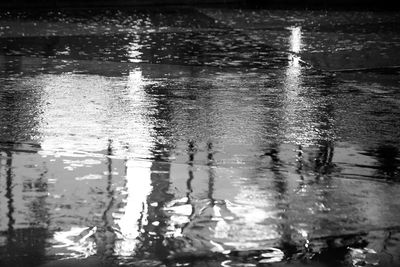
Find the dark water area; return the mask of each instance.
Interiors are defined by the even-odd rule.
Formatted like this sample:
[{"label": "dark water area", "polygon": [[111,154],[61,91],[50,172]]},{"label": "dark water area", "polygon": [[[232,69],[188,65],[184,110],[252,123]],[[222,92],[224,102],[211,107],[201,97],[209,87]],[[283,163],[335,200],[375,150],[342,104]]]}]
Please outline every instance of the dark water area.
[{"label": "dark water area", "polygon": [[[400,17],[391,13],[291,11],[196,9],[181,9],[62,11],[9,11],[0,14],[0,266],[281,266],[400,266],[400,83],[397,62]],[[358,53],[372,56],[363,59]]]}]

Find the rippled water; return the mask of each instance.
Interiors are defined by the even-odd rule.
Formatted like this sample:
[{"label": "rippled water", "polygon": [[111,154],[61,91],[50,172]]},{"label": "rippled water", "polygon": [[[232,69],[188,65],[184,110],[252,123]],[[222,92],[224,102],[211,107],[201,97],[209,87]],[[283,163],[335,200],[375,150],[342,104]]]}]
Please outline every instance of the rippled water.
[{"label": "rippled water", "polygon": [[288,49],[280,50],[217,21],[197,11],[141,11],[129,13],[110,11],[83,15],[66,13],[52,14],[4,13],[2,19],[0,62],[0,266],[245,266],[271,265],[318,266],[395,266],[400,263],[400,202],[396,200],[400,192],[400,135],[398,75],[364,74],[362,80],[356,74],[338,75],[313,69],[298,56],[306,45],[302,37],[302,28],[295,23],[282,31]]}]

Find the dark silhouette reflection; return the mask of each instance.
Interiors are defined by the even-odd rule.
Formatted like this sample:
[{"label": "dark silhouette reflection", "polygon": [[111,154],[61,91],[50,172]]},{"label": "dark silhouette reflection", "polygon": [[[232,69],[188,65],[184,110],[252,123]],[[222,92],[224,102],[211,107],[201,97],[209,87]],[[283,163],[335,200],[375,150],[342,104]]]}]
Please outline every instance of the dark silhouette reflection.
[{"label": "dark silhouette reflection", "polygon": [[[0,149],[0,157],[5,153],[5,165],[0,166],[0,181],[5,181],[6,185],[6,191],[4,195],[7,202],[7,213],[5,217],[7,218],[7,231],[0,231],[0,236],[6,236],[6,243],[0,245],[0,264],[6,266],[37,266],[44,262],[45,258],[46,240],[49,235],[48,231],[45,227],[48,223],[48,213],[46,208],[45,197],[39,196],[31,201],[30,197],[21,199],[20,195],[25,193],[28,189],[24,186],[21,193],[16,191],[22,189],[16,186],[17,184],[16,177],[13,172],[13,153],[9,150]],[[25,205],[31,209],[32,213],[33,221],[30,221],[31,226],[27,227],[21,227],[21,221],[17,221],[19,210],[16,209],[16,206],[21,207]],[[42,181],[44,173],[34,184],[34,190],[39,191],[47,191],[47,185]],[[5,179],[3,179],[1,169],[5,168]]]},{"label": "dark silhouette reflection", "polygon": [[187,199],[187,204],[189,204],[192,206],[192,210],[190,215],[189,216],[189,221],[186,225],[181,228],[185,229],[194,215],[195,211],[194,205],[192,205],[192,198],[191,194],[193,193],[192,182],[194,178],[193,169],[193,163],[196,152],[195,144],[193,140],[189,140],[188,145],[188,152],[189,156],[188,167],[188,178],[186,183],[187,189],[187,195],[186,193]]},{"label": "dark silhouette reflection", "polygon": [[113,218],[112,214],[115,203],[113,185],[113,177],[112,172],[113,172],[111,155],[113,155],[112,140],[109,140],[107,150],[107,180],[106,191],[107,195],[106,197],[105,208],[101,217],[102,221],[102,225],[96,229],[95,237],[96,247],[96,253],[101,257],[107,258],[113,255],[115,246],[116,236],[115,231],[113,228]]},{"label": "dark silhouette reflection", "polygon": [[279,157],[279,145],[276,143],[274,143],[270,145],[269,149],[265,152],[263,156],[265,157],[269,157],[271,161],[270,162],[270,170],[272,171],[273,175],[275,190],[277,193],[277,198],[278,200],[282,200],[284,199],[287,192],[287,183],[286,178],[282,173],[281,171],[282,163]]},{"label": "dark silhouette reflection", "polygon": [[[6,78],[10,75],[20,74],[22,71],[22,60],[21,56],[14,56],[0,55],[0,62],[4,62],[3,63],[0,67],[0,74],[3,74]],[[3,53],[6,54],[8,52],[3,49]]]},{"label": "dark silhouette reflection", "polygon": [[378,147],[373,155],[374,156],[375,156],[378,162],[378,167],[377,165],[378,171],[378,176],[384,175],[383,176],[396,181],[400,181],[399,172],[400,174],[400,161],[399,159],[400,155],[399,150],[397,147],[390,145],[383,145]]},{"label": "dark silhouette reflection", "polygon": [[44,46],[42,50],[44,51],[44,56],[49,57],[54,57],[59,49],[58,46],[60,41],[60,37],[58,36],[53,36],[55,37],[47,38],[47,41],[43,44]]},{"label": "dark silhouette reflection", "polygon": [[354,249],[367,247],[368,243],[363,237],[363,235],[345,235],[341,236],[337,236],[324,238],[323,243],[323,247],[318,252],[311,256],[311,260],[319,262],[323,264],[323,266],[329,267],[344,266],[350,266],[354,264],[350,255],[350,248]]},{"label": "dark silhouette reflection", "polygon": [[[296,158],[296,173],[299,174],[301,181],[303,181],[304,181],[303,168],[304,170],[304,154],[302,145],[298,145],[297,153]],[[302,182],[300,184],[301,187],[302,183]]]},{"label": "dark silhouette reflection", "polygon": [[16,256],[12,254],[16,253],[15,252],[15,235],[14,226],[15,222],[14,215],[15,210],[14,207],[14,202],[12,189],[13,187],[12,161],[12,156],[11,152],[6,152],[6,158],[7,156],[6,165],[7,170],[6,173],[6,192],[5,196],[7,199],[7,208],[8,210],[7,215],[8,221],[7,228],[7,247],[8,253],[11,257],[10,258],[12,259]]},{"label": "dark silhouette reflection", "polygon": [[21,66],[21,61],[20,57],[14,57],[10,58],[6,57],[5,65],[11,64],[6,69],[7,80],[6,79],[0,83],[0,125],[2,125],[0,132],[0,141],[5,142],[9,141],[14,142],[23,140],[28,142],[39,135],[38,129],[39,129],[42,106],[42,96],[40,91],[38,91],[30,85],[26,86],[23,78],[15,79],[12,74],[18,73],[22,71]]},{"label": "dark silhouette reflection", "polygon": [[290,257],[298,251],[297,246],[295,242],[292,237],[293,235],[293,230],[290,221],[291,218],[289,217],[287,212],[290,208],[290,204],[287,198],[288,196],[288,183],[287,178],[281,170],[283,164],[279,157],[279,146],[277,143],[273,143],[268,151],[263,155],[271,157],[271,162],[270,169],[273,174],[273,181],[275,192],[277,193],[276,198],[277,202],[276,204],[278,209],[281,210],[280,214],[280,218],[281,222],[279,223],[280,239],[278,243],[279,248],[284,252],[286,257]]},{"label": "dark silhouette reflection", "polygon": [[146,218],[147,224],[143,225],[139,238],[140,244],[136,252],[136,257],[149,260],[162,260],[167,258],[170,253],[166,239],[166,235],[168,223],[168,217],[164,210],[165,206],[173,199],[174,195],[170,193],[170,176],[171,168],[169,160],[170,152],[174,144],[171,139],[169,130],[171,117],[171,108],[168,101],[168,96],[162,97],[170,93],[155,85],[151,85],[144,88],[146,93],[152,96],[156,99],[156,106],[155,113],[150,116],[149,120],[154,121],[154,143],[151,149],[152,154],[150,171],[151,191],[147,197],[147,211]]},{"label": "dark silhouette reflection", "polygon": [[[194,178],[193,168],[194,164],[195,155],[197,151],[195,142],[193,140],[189,140],[188,143],[188,150],[187,148],[188,156],[188,178],[186,182],[187,192],[186,191],[186,196],[187,200],[185,204],[190,206],[190,212],[191,213],[187,214],[188,219],[187,222],[182,225],[180,230],[183,234],[189,226],[190,227],[192,221],[194,217],[196,212],[195,203],[193,203],[192,195],[193,191],[192,182]],[[171,244],[172,243],[176,243],[176,242],[172,240]],[[175,244],[171,245],[175,246]]]},{"label": "dark silhouette reflection", "polygon": [[316,156],[314,160],[314,170],[318,178],[321,176],[326,175],[332,172],[333,168],[335,167],[333,163],[334,149],[334,145],[332,141],[329,141],[321,140],[319,145],[319,149]]},{"label": "dark silhouette reflection", "polygon": [[213,206],[215,205],[215,200],[213,196],[214,191],[215,175],[215,169],[213,165],[214,165],[213,146],[211,142],[210,142],[208,143],[207,144],[207,160],[208,158],[207,165],[209,166],[208,171],[209,180],[208,183],[208,198],[210,201],[210,205]]},{"label": "dark silhouette reflection", "polygon": [[[147,224],[142,227],[142,232],[139,237],[141,243],[137,250],[136,256],[139,258],[156,260],[157,259],[164,259],[169,255],[169,251],[166,247],[165,238],[168,217],[163,210],[167,203],[173,199],[173,195],[169,193],[170,179],[170,164],[161,159],[168,156],[157,153],[150,167],[151,173],[151,185],[152,189],[147,198]],[[159,150],[161,147],[160,143],[155,145],[155,150]]]},{"label": "dark silhouette reflection", "polygon": [[194,158],[196,151],[195,144],[193,140],[189,140],[188,145],[189,162],[189,165],[193,166]]}]

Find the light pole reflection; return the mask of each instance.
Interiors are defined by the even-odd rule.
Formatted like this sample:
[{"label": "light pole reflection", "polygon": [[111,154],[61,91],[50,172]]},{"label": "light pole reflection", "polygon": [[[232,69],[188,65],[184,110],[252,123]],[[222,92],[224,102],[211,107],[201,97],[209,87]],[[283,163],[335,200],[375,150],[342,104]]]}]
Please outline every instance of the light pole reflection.
[{"label": "light pole reflection", "polygon": [[136,34],[132,36],[133,38],[133,39],[129,44],[127,47],[127,56],[129,57],[128,61],[134,63],[141,62],[141,55],[144,54],[140,51],[143,47],[142,43],[141,45],[140,35],[136,35]]},{"label": "light pole reflection", "polygon": [[151,169],[152,163],[148,161],[142,161],[128,160],[126,164],[127,169],[126,172],[126,179],[125,192],[127,196],[125,200],[126,204],[124,208],[123,207],[124,213],[120,218],[115,218],[115,222],[118,226],[122,237],[116,242],[115,249],[115,254],[119,256],[130,256],[134,253],[139,241],[137,238],[139,236],[142,226],[147,224],[146,220],[148,207],[147,204],[147,198],[150,193],[152,188],[151,183]]},{"label": "light pole reflection", "polygon": [[285,131],[286,138],[295,143],[300,144],[306,144],[311,142],[318,133],[314,128],[313,119],[314,114],[310,113],[315,109],[312,97],[308,95],[307,88],[303,87],[304,73],[299,54],[301,51],[303,45],[301,27],[292,27],[290,30],[290,35],[288,39],[291,53],[288,56],[288,65],[284,74],[284,97],[283,101],[285,124]]},{"label": "light pole reflection", "polygon": [[[114,221],[118,228],[121,236],[115,245],[114,253],[118,256],[126,257],[135,254],[136,249],[140,241],[138,237],[143,229],[143,225],[147,225],[148,202],[147,199],[152,190],[152,182],[151,178],[152,170],[152,162],[144,159],[140,159],[133,154],[129,156],[126,165],[126,183],[122,193],[126,194],[125,205],[122,210],[122,214],[114,214]],[[131,72],[128,78],[129,95],[132,103],[139,113],[134,119],[130,121],[129,129],[134,129],[130,137],[130,142],[136,153],[140,150],[139,157],[150,157],[153,146],[153,140],[151,136],[152,123],[148,114],[148,101],[146,93],[144,89],[145,83],[142,77],[142,73],[139,69]]]},{"label": "light pole reflection", "polygon": [[295,53],[299,53],[301,49],[302,43],[302,36],[301,27],[292,27],[291,29],[290,27],[291,33],[290,40],[290,51]]},{"label": "light pole reflection", "polygon": [[291,33],[289,39],[290,51],[293,52],[288,55],[289,63],[285,73],[285,77],[284,84],[286,88],[286,91],[288,95],[288,100],[292,100],[296,97],[299,92],[300,87],[301,83],[301,73],[300,58],[298,54],[301,50],[301,27],[294,27],[290,29]]}]

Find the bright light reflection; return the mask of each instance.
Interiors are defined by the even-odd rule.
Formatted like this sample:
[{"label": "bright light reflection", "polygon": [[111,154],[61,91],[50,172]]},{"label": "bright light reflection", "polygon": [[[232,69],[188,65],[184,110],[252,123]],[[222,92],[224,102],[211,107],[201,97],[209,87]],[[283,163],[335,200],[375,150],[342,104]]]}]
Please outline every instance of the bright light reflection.
[{"label": "bright light reflection", "polygon": [[[56,243],[56,245],[53,245],[53,248],[65,248],[68,252],[65,258],[85,258],[96,253],[95,244],[95,240],[92,238],[95,233],[97,229],[96,227],[92,228],[86,227],[73,227],[67,231],[63,231],[55,232],[54,236],[54,240]],[[57,253],[58,255],[62,255],[64,253]]]},{"label": "bright light reflection", "polygon": [[295,52],[293,53],[298,53],[300,52],[302,43],[301,42],[301,27],[294,27],[290,28],[291,32],[290,39],[290,51]]},{"label": "bright light reflection", "polygon": [[[126,162],[126,183],[124,191],[127,195],[126,200],[126,204],[122,214],[114,214],[115,222],[118,227],[121,234],[122,235],[116,243],[114,249],[114,254],[122,256],[129,256],[133,254],[138,243],[138,238],[142,226],[147,224],[147,213],[148,211],[147,198],[152,189],[151,182],[151,170],[152,162],[143,160],[134,159],[135,154],[132,154],[130,159]],[[130,122],[129,128],[134,129],[130,140],[134,143],[129,145],[135,147],[135,141],[140,143],[142,154],[151,154],[151,149],[153,145],[153,141],[150,130],[152,127],[151,122],[147,116],[148,102],[146,93],[143,88],[146,83],[142,77],[142,73],[139,69],[130,73],[128,80],[129,95],[134,106],[138,113]]]},{"label": "bright light reflection", "polygon": [[[285,83],[287,89],[293,92],[297,92],[299,88],[301,80],[301,72],[300,59],[298,55],[291,54],[288,56],[289,60],[289,64],[286,70],[286,74]],[[299,53],[301,48],[301,27],[292,27],[291,30],[291,34],[289,39],[290,51],[295,53]]]},{"label": "bright light reflection", "polygon": [[[151,162],[140,159],[152,156],[153,139],[151,132],[153,128],[152,121],[149,117],[151,113],[151,101],[144,90],[144,86],[151,82],[143,79],[141,69],[135,69],[130,72],[128,79],[121,83],[121,79],[109,78],[92,75],[75,75],[71,74],[59,75],[49,75],[41,77],[44,89],[47,93],[49,105],[45,112],[45,123],[42,130],[45,137],[42,143],[43,151],[62,151],[64,156],[81,154],[85,156],[106,149],[105,140],[109,139],[113,140],[113,155],[119,157],[123,154],[128,159],[126,165],[126,182],[124,188],[119,193],[126,195],[122,209],[113,214],[114,222],[117,229],[115,233],[119,238],[113,245],[115,255],[126,256],[133,255],[138,242],[137,238],[140,233],[141,226],[147,224],[147,197],[151,191]],[[55,233],[54,238],[56,242],[54,248],[57,254],[69,258],[85,257],[98,253],[96,236],[102,237],[100,233],[105,229],[74,227],[70,230]],[[122,151],[121,146],[122,140],[127,148]],[[105,157],[101,152],[97,155]],[[126,85],[126,92],[122,89]],[[83,150],[88,153],[79,152]]]},{"label": "bright light reflection", "polygon": [[140,57],[143,53],[139,50],[144,46],[140,44],[139,36],[134,36],[138,39],[134,41],[136,42],[131,42],[128,47],[127,52],[128,52],[129,62],[138,63],[136,62],[141,62],[141,61]]},{"label": "bright light reflection", "polygon": [[115,254],[122,256],[128,256],[133,255],[138,242],[137,237],[139,236],[142,225],[147,225],[146,217],[148,208],[147,203],[147,197],[150,193],[152,188],[151,183],[151,162],[129,160],[127,163],[126,186],[126,193],[128,194],[126,200],[126,205],[124,208],[124,214],[119,218],[115,218],[115,222],[118,226],[122,236],[119,241],[115,244]]},{"label": "bright light reflection", "polygon": [[306,102],[307,98],[300,95],[302,87],[302,67],[300,64],[300,57],[297,53],[301,52],[302,44],[302,37],[301,27],[292,27],[290,30],[290,35],[288,39],[290,51],[294,53],[288,55],[289,62],[285,72],[284,87],[285,85],[285,116],[287,123],[286,133],[289,139],[302,144],[308,143],[316,134],[313,128],[309,124],[309,119],[306,112],[299,112],[303,110],[309,110],[309,103]]}]

